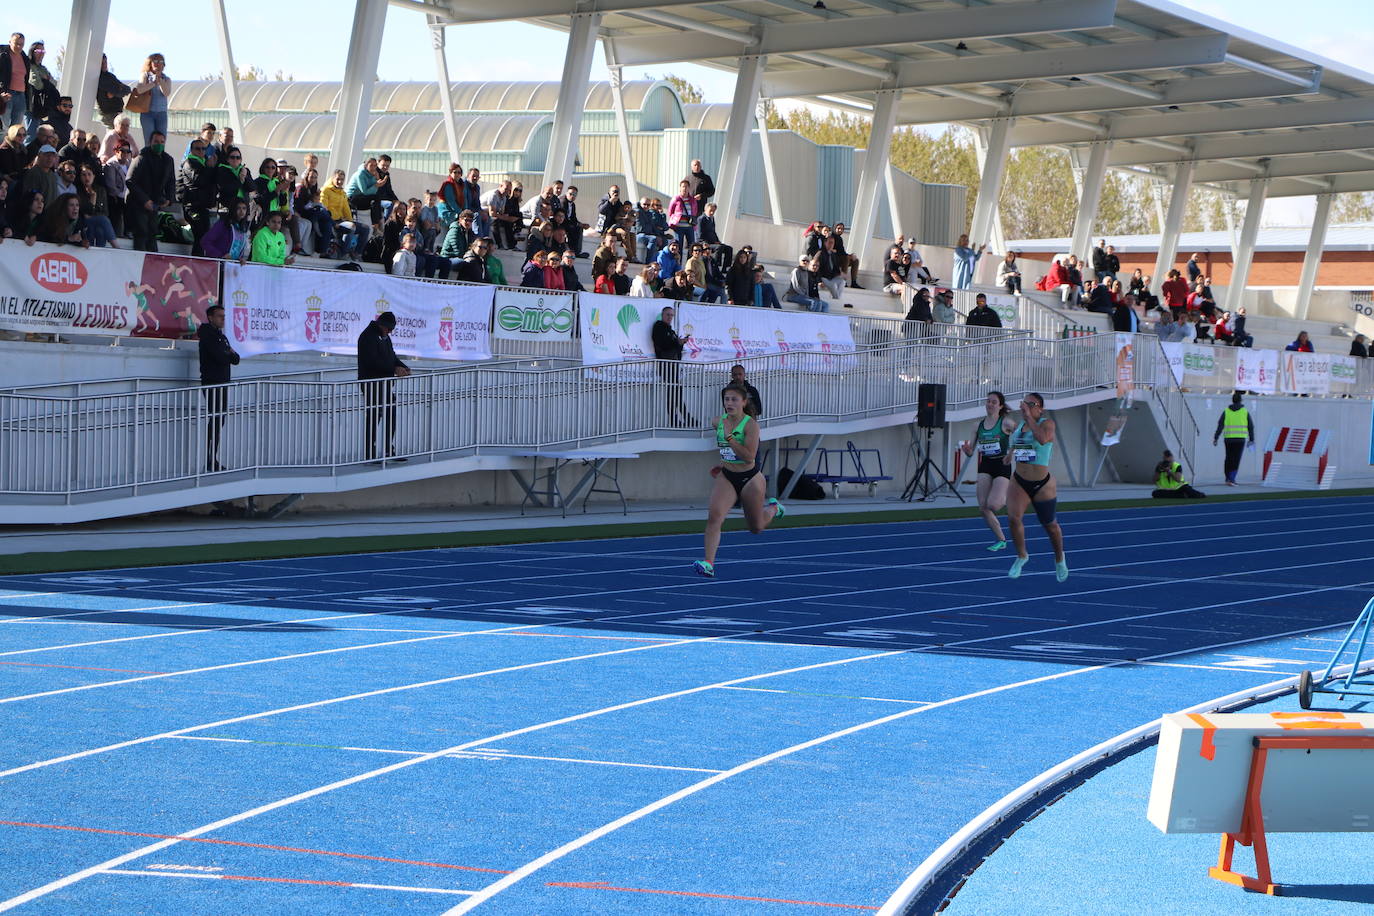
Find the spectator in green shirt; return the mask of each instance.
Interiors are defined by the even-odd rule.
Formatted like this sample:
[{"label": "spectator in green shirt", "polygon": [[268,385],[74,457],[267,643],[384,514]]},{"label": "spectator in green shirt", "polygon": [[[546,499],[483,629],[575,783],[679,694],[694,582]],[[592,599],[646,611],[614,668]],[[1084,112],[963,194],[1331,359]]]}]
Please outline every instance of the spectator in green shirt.
[{"label": "spectator in green shirt", "polygon": [[250,259],[252,262],[282,266],[288,265],[294,262],[294,255],[288,255],[288,244],[282,230],[282,213],[274,210],[269,213],[264,224],[253,236]]}]

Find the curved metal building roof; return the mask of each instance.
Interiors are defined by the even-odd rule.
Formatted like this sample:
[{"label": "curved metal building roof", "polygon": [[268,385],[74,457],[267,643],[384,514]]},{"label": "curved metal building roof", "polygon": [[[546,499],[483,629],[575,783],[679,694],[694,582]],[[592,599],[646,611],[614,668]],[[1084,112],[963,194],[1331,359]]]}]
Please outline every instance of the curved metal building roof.
[{"label": "curved metal building roof", "polygon": [[[543,141],[540,135],[552,130],[552,117],[540,114],[520,115],[462,115],[457,117],[459,148],[464,151],[494,151],[533,152]],[[321,150],[329,148],[336,120],[333,114],[261,114],[250,119],[245,128],[244,142],[269,149],[292,150]],[[365,148],[401,151],[448,152],[443,116],[433,113],[417,114],[389,114],[374,116],[369,123],[364,141]]]}]

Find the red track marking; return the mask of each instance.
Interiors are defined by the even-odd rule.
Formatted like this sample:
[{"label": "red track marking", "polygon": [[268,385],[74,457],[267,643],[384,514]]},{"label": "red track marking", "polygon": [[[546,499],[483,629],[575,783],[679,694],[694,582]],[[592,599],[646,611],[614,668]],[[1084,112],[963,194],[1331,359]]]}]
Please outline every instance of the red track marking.
[{"label": "red track marking", "polygon": [[877,911],[879,907],[875,906],[775,898],[681,891],[658,890],[652,889],[617,887],[601,882],[547,882],[547,887],[587,889],[717,899],[802,905],[835,908],[842,908]]},{"label": "red track marking", "polygon": [[146,671],[131,669],[123,669],[66,665],[33,663],[11,662],[0,662],[1,665],[54,668],[121,673],[150,674],[164,674],[168,672],[156,671]]},{"label": "red track marking", "polygon": [[[438,868],[498,874],[509,874],[508,870],[503,870],[352,853],[198,837],[183,837],[171,835],[77,826],[7,821],[0,820],[0,826],[23,827],[159,839],[176,839],[184,842],[232,846],[321,855]],[[321,883],[338,883],[334,882],[316,882]]]}]

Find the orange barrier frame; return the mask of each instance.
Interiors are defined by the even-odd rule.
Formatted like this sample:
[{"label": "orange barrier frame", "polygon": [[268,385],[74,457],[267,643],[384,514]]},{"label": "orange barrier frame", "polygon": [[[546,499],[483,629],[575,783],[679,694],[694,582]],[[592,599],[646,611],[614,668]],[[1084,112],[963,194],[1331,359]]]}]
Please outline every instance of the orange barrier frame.
[{"label": "orange barrier frame", "polygon": [[[1261,803],[1265,767],[1269,750],[1296,749],[1306,750],[1329,749],[1359,749],[1374,750],[1374,736],[1271,736],[1255,738],[1240,830],[1235,833],[1223,833],[1218,863],[1208,871],[1210,877],[1245,889],[1270,895],[1280,895],[1280,886],[1272,881]],[[1244,875],[1231,868],[1236,844],[1253,847],[1256,871],[1256,877]],[[1341,727],[1323,723],[1315,727]]]}]

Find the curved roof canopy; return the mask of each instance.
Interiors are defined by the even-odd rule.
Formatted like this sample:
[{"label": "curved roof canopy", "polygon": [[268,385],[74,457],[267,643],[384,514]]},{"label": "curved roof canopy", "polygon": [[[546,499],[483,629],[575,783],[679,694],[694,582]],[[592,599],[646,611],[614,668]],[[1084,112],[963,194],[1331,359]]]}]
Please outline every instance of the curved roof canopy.
[{"label": "curved roof canopy", "polygon": [[[551,130],[552,117],[540,114],[502,116],[476,115],[457,116],[459,150],[492,152],[511,151],[525,153],[538,148],[540,133]],[[332,115],[286,114],[262,114],[248,120],[245,142],[270,149],[293,150],[328,150],[336,118]],[[400,151],[444,152],[448,150],[443,119],[438,113],[374,116],[369,124],[364,142],[364,148]]]},{"label": "curved roof canopy", "polygon": [[[1162,0],[962,0],[957,5],[929,0],[738,0],[727,5],[696,0],[597,0],[601,31],[621,65],[663,66],[683,60],[734,70],[745,56],[764,56],[763,96],[813,99],[857,111],[871,110],[880,90],[899,93],[898,123],[978,123],[1012,118],[1012,144],[1074,147],[1114,140],[1110,165],[1166,178],[1172,163],[1197,160],[1197,180],[1236,192],[1248,178],[1271,177],[1269,197],[1374,189],[1374,76]],[[509,0],[495,7],[482,0],[424,0],[426,7],[455,24],[520,19],[566,31],[571,7],[565,0]],[[423,0],[392,0],[412,7]]]}]

